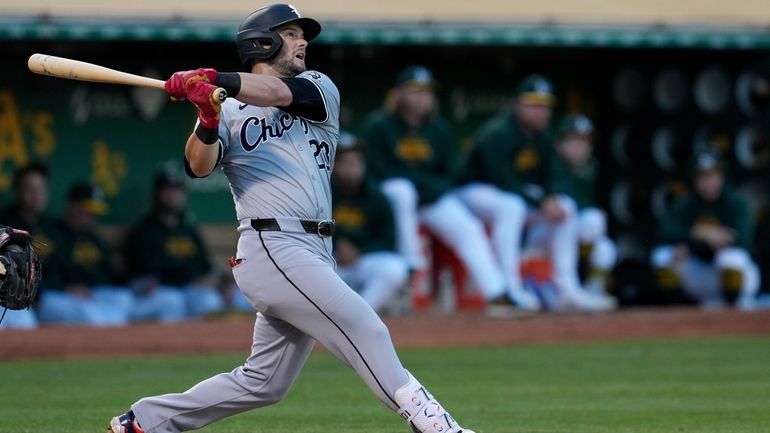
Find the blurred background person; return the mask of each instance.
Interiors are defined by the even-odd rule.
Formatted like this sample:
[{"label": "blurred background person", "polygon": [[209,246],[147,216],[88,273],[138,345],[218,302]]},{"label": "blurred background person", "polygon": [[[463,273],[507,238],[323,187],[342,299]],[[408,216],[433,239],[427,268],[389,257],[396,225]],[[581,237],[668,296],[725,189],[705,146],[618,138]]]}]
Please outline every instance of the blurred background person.
[{"label": "blurred background person", "polygon": [[121,325],[129,323],[135,300],[130,288],[118,284],[119,276],[115,256],[97,232],[97,217],[108,212],[103,191],[98,187],[85,183],[77,183],[69,189],[65,209],[53,235],[53,249],[44,268],[38,314],[40,322],[55,323],[101,325]]},{"label": "blurred background person", "polygon": [[661,245],[654,249],[651,258],[661,288],[681,287],[685,294],[705,308],[721,307],[727,302],[734,302],[739,309],[753,309],[760,284],[760,273],[748,250],[754,231],[747,200],[727,184],[724,164],[716,155],[707,152],[696,155],[692,167],[692,190],[674,203],[658,228]]},{"label": "blurred background person", "polygon": [[455,184],[457,160],[455,141],[448,124],[439,114],[434,90],[435,82],[432,73],[424,66],[409,66],[400,72],[383,108],[370,114],[364,125],[362,137],[366,145],[366,158],[370,173],[381,183],[381,188],[394,210],[398,251],[405,257],[412,271],[424,269],[426,265],[420,243],[419,226],[423,224],[458,256],[489,302],[488,314],[498,316],[517,314],[520,309],[537,310],[539,306],[534,296],[514,298],[503,273],[496,262],[483,225],[451,191]]},{"label": "blurred background person", "polygon": [[[529,249],[542,250],[550,257],[557,294],[557,299],[543,299],[546,307],[559,310],[574,309],[589,311],[604,311],[616,308],[616,301],[608,296],[585,291],[581,286],[578,274],[578,216],[575,201],[563,193],[564,174],[558,170],[550,126],[556,97],[551,82],[541,75],[530,75],[521,80],[517,87],[515,100],[512,107],[508,107],[482,126],[474,137],[474,143],[466,162],[457,194],[466,205],[492,228],[492,239],[499,265],[503,269],[514,297],[532,293],[524,289],[520,272],[522,245]],[[522,239],[526,227],[527,233],[526,242]]]},{"label": "blurred background person", "polygon": [[333,238],[334,246],[334,256],[337,263],[337,272],[343,280],[359,293],[364,300],[379,312],[390,301],[397,297],[405,286],[408,279],[408,266],[404,258],[395,251],[394,221],[392,208],[373,180],[368,177],[361,142],[359,138],[345,132],[341,132],[337,148],[332,179],[332,192],[333,216],[336,222],[336,230]]},{"label": "blurred background person", "polygon": [[7,225],[27,231],[32,235],[41,260],[45,260],[50,252],[51,238],[55,223],[47,213],[50,198],[49,189],[50,176],[48,168],[42,163],[33,162],[15,171],[12,183],[13,193],[12,202],[0,213],[0,222]]},{"label": "blurred background person", "polygon": [[555,148],[564,165],[563,172],[566,179],[564,183],[564,193],[574,200],[578,207],[578,228],[580,247],[580,260],[586,267],[584,282],[586,290],[603,294],[607,289],[607,278],[617,262],[617,246],[607,235],[607,215],[599,206],[597,194],[598,182],[598,164],[593,154],[593,139],[594,129],[593,122],[586,116],[577,114],[566,116],[561,120],[557,129]]},{"label": "blurred background person", "polygon": [[[18,169],[14,174],[12,181],[13,198],[11,203],[0,214],[0,223],[29,232],[32,238],[41,261],[44,262],[51,250],[51,234],[53,230],[53,221],[46,213],[49,203],[49,172],[46,166],[40,163],[32,162]],[[33,309],[25,310],[8,310],[4,320],[0,324],[0,328],[10,328],[31,329],[37,327],[37,318]]]},{"label": "blurred background person", "polygon": [[152,209],[131,227],[125,241],[126,261],[132,287],[143,300],[135,312],[137,319],[156,318],[165,321],[173,321],[188,317],[198,317],[223,310],[225,302],[217,287],[218,278],[208,258],[208,252],[197,227],[193,220],[186,212],[187,194],[182,174],[169,170],[162,170],[155,175],[151,196],[152,200]]}]

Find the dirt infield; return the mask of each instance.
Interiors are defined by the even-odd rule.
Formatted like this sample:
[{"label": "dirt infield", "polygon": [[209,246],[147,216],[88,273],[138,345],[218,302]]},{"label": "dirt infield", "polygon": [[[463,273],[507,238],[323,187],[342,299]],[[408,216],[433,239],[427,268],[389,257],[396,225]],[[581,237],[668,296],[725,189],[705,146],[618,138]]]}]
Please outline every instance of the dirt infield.
[{"label": "dirt infield", "polygon": [[[770,311],[746,313],[725,310],[710,312],[684,308],[625,309],[616,313],[596,315],[562,315],[548,314],[505,320],[488,319],[477,313],[446,315],[427,314],[384,318],[398,347],[414,347],[481,346],[549,342],[626,340],[666,337],[692,337],[770,335]],[[33,331],[4,330],[0,332],[0,360],[40,358],[65,358],[131,356],[167,354],[234,352],[247,352],[250,346],[253,316],[233,316],[171,325],[153,324],[140,324],[114,328],[99,328],[75,326],[45,326]]]}]

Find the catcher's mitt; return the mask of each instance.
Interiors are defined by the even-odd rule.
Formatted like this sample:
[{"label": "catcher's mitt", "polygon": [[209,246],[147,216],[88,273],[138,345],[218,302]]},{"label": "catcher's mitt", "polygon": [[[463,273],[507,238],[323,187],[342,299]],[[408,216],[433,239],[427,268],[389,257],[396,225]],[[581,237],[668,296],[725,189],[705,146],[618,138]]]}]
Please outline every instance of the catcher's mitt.
[{"label": "catcher's mitt", "polygon": [[15,229],[0,225],[0,306],[13,310],[19,310],[30,307],[34,300],[36,295],[41,274],[41,267],[40,260],[35,251],[30,234],[26,231]]}]

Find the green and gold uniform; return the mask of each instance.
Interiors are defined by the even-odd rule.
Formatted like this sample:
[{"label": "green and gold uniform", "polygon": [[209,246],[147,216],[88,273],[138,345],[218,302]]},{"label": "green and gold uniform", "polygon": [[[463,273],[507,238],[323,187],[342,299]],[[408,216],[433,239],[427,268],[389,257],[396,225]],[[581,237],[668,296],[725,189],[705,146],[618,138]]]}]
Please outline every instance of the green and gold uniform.
[{"label": "green and gold uniform", "polygon": [[749,250],[753,237],[753,226],[747,202],[740,194],[726,186],[719,198],[713,202],[706,202],[693,193],[689,193],[675,202],[665,218],[661,223],[659,228],[660,242],[671,244],[687,242],[690,238],[690,233],[695,224],[715,224],[730,228],[734,231],[735,239],[735,245]]},{"label": "green and gold uniform", "polygon": [[126,257],[132,277],[152,275],[157,278],[159,283],[172,286],[183,286],[210,272],[212,267],[208,259],[206,248],[199,233],[193,224],[186,217],[182,217],[177,227],[170,227],[163,223],[154,213],[150,213],[130,229],[126,244]]},{"label": "green and gold uniform", "polygon": [[482,127],[475,137],[473,147],[469,154],[460,178],[460,183],[482,182],[491,184],[502,190],[520,195],[530,204],[536,206],[548,195],[565,192],[568,179],[555,155],[550,130],[530,137],[525,135],[516,120],[512,110],[505,110]]},{"label": "green and gold uniform", "polygon": [[560,192],[570,196],[576,203],[579,209],[592,208],[598,207],[597,187],[598,175],[598,163],[592,156],[584,165],[577,167],[570,167],[565,162],[560,162],[554,166],[560,169],[557,172],[559,177],[564,179],[558,182]]},{"label": "green and gold uniform", "polygon": [[412,129],[398,117],[383,108],[371,114],[365,124],[361,136],[367,144],[365,153],[369,172],[377,181],[393,178],[402,177],[410,180],[418,191],[420,204],[433,203],[453,186],[455,177],[456,151],[455,143],[447,123],[440,116],[435,116],[417,129]]},{"label": "green and gold uniform", "polygon": [[336,222],[336,231],[333,240],[347,239],[357,247],[362,254],[379,251],[395,251],[395,240],[393,214],[390,204],[372,180],[365,179],[359,191],[354,194],[349,194],[338,188],[332,183],[333,216]]},{"label": "green and gold uniform", "polygon": [[56,247],[49,258],[44,275],[43,282],[45,288],[60,290],[71,284],[82,284],[90,287],[115,284],[120,277],[112,259],[113,255],[99,236],[93,232],[76,232],[68,228],[63,222],[59,221],[53,236],[53,240]]}]

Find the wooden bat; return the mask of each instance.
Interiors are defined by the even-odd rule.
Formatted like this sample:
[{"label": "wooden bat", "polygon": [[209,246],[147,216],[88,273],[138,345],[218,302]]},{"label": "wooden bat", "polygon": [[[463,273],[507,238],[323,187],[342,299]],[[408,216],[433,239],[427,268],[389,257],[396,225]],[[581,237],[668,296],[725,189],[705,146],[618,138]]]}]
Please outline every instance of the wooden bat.
[{"label": "wooden bat", "polygon": [[[29,70],[38,74],[74,80],[93,82],[129,85],[153,88],[164,90],[165,81],[128,73],[89,63],[66,58],[36,53],[30,56],[28,63]],[[228,97],[224,89],[218,88],[213,95],[215,101],[223,102]]]}]

